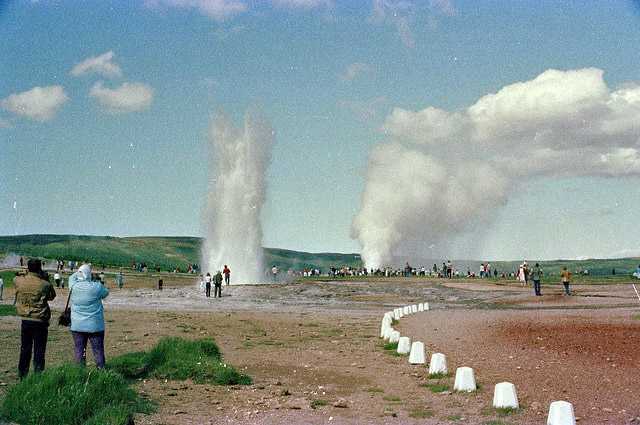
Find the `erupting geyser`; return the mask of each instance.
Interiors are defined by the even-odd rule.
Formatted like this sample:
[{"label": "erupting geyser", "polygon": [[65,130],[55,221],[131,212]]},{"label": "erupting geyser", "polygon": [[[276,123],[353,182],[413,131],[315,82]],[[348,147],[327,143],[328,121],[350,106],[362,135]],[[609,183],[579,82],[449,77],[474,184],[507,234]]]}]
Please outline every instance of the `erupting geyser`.
[{"label": "erupting geyser", "polygon": [[[361,207],[353,222],[352,236],[358,239],[362,247],[361,255],[367,268],[379,268],[392,263],[398,254],[424,258],[448,258],[455,249],[475,250],[476,241],[482,241],[498,210],[534,178],[599,177],[639,177],[640,171],[640,84],[630,83],[613,90],[608,87],[599,68],[572,70],[547,70],[533,79],[508,85],[494,93],[487,94],[468,107],[449,111],[430,106],[418,111],[395,108],[382,125],[386,140],[373,148],[370,155]],[[456,238],[462,238],[462,248],[456,246]]]},{"label": "erupting geyser", "polygon": [[203,272],[215,272],[227,264],[232,271],[231,277],[232,283],[255,283],[263,280],[263,264],[262,233],[260,215],[265,199],[265,174],[271,158],[271,152],[274,139],[274,131],[266,121],[251,114],[246,115],[243,129],[236,128],[230,120],[221,113],[213,117],[209,132],[210,163],[213,167],[209,175],[209,186],[207,203],[204,221],[205,235],[202,251]]}]

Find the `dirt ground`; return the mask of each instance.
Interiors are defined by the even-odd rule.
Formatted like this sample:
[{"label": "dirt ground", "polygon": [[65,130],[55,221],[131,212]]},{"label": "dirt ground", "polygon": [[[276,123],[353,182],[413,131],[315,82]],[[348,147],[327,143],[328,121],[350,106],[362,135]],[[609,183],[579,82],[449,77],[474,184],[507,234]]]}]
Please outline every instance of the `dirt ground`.
[{"label": "dirt ground", "polygon": [[[136,416],[136,424],[474,424],[545,424],[549,402],[562,399],[573,403],[580,424],[640,424],[640,397],[637,393],[640,376],[640,308],[632,288],[627,285],[590,285],[575,288],[576,296],[563,297],[559,286],[543,286],[544,297],[532,297],[530,289],[515,284],[501,285],[476,281],[452,281],[416,279],[334,282],[311,282],[276,285],[250,285],[223,287],[223,299],[206,299],[190,277],[166,275],[164,291],[152,289],[158,277],[130,276],[124,290],[114,288],[105,303],[107,356],[149,348],[162,336],[177,335],[192,338],[214,336],[228,362],[253,377],[254,385],[223,387],[181,382],[147,380],[136,383],[137,390],[159,403],[156,414]],[[432,352],[446,353],[451,373],[459,366],[473,366],[480,388],[475,394],[452,393],[453,377],[429,381],[426,367],[409,365],[406,357],[395,356],[384,350],[379,335],[381,316],[391,308],[428,301],[432,310],[402,318],[396,328],[404,335],[425,343],[428,358]],[[15,381],[19,339],[19,319],[0,316],[0,391]],[[67,329],[51,325],[47,357],[48,366],[72,359],[72,341]],[[522,408],[516,412],[498,412],[491,408],[494,384],[504,381],[515,383]],[[61,290],[52,307],[61,311],[68,292]],[[425,386],[438,383],[446,391],[435,393]],[[5,291],[5,303],[12,298],[11,289]]]}]

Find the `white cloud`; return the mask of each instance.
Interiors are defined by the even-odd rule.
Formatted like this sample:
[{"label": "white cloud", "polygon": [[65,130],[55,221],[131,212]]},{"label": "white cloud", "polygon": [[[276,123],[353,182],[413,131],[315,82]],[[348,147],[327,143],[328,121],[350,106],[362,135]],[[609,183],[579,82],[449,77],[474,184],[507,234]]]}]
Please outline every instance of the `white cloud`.
[{"label": "white cloud", "polygon": [[351,81],[359,77],[372,71],[371,65],[364,63],[359,62],[355,62],[348,65],[341,76],[341,79],[345,81]]},{"label": "white cloud", "polygon": [[277,7],[284,8],[294,8],[311,9],[323,7],[332,7],[334,3],[330,0],[271,0],[273,5]]},{"label": "white cloud", "polygon": [[145,4],[149,7],[154,8],[171,8],[194,9],[198,11],[202,14],[215,20],[220,22],[228,19],[236,15],[246,12],[248,8],[246,2],[239,0],[145,0]]},{"label": "white cloud", "polygon": [[145,109],[151,104],[154,94],[154,90],[148,85],[141,83],[124,83],[120,86],[114,89],[104,87],[103,82],[99,81],[92,86],[89,95],[95,98],[109,113],[123,113],[139,111]]},{"label": "white cloud", "polygon": [[37,86],[25,92],[13,94],[0,101],[0,106],[6,110],[18,115],[37,121],[43,122],[52,119],[63,104],[67,102],[69,99],[62,86],[56,84],[55,86],[39,87]]},{"label": "white cloud", "polygon": [[123,74],[118,64],[113,61],[114,55],[114,51],[110,51],[98,56],[90,57],[75,65],[71,71],[71,75],[76,76],[80,76],[92,73],[98,74],[108,78],[119,77]]},{"label": "white cloud", "polygon": [[415,111],[397,108],[386,118],[383,130],[390,140],[373,148],[370,158],[367,181],[360,210],[353,223],[353,236],[359,239],[363,247],[362,256],[368,264],[375,266],[386,263],[406,239],[421,240],[439,247],[438,255],[447,256],[448,241],[461,234],[478,228],[478,224],[492,220],[497,209],[533,177],[640,176],[640,85],[630,85],[614,91],[608,88],[599,69],[589,68],[569,71],[548,70],[531,80],[508,85],[497,92],[482,97],[468,108],[452,112],[433,107]]}]

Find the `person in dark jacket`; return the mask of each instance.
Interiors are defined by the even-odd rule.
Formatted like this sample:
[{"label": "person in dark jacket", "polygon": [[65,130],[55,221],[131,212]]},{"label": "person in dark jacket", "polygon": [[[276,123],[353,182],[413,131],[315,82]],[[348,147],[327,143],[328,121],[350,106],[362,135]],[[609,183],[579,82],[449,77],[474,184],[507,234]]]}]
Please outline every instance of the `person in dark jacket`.
[{"label": "person in dark jacket", "polygon": [[34,372],[41,372],[45,366],[46,345],[48,337],[48,329],[51,313],[48,303],[56,297],[56,293],[51,283],[47,280],[43,279],[43,275],[40,260],[30,259],[27,264],[28,274],[16,276],[14,281],[16,290],[15,297],[16,308],[18,316],[22,318],[21,329],[21,346],[18,367],[18,375],[21,380],[28,374],[33,350]]},{"label": "person in dark jacket", "polygon": [[214,298],[217,297],[221,297],[222,279],[223,281],[222,273],[218,270],[216,274],[213,279],[214,281]]},{"label": "person in dark jacket", "polygon": [[540,263],[536,263],[531,273],[532,278],[534,286],[534,291],[536,296],[541,296],[541,280],[543,276],[543,271],[539,264]]}]

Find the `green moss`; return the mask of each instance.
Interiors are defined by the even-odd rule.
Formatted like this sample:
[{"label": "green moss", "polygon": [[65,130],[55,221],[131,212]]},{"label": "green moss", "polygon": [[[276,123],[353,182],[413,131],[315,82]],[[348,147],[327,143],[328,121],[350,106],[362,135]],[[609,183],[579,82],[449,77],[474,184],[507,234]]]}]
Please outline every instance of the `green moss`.
[{"label": "green moss", "polygon": [[312,409],[316,409],[320,407],[328,405],[328,403],[326,400],[320,399],[315,399],[311,401],[310,405]]}]

